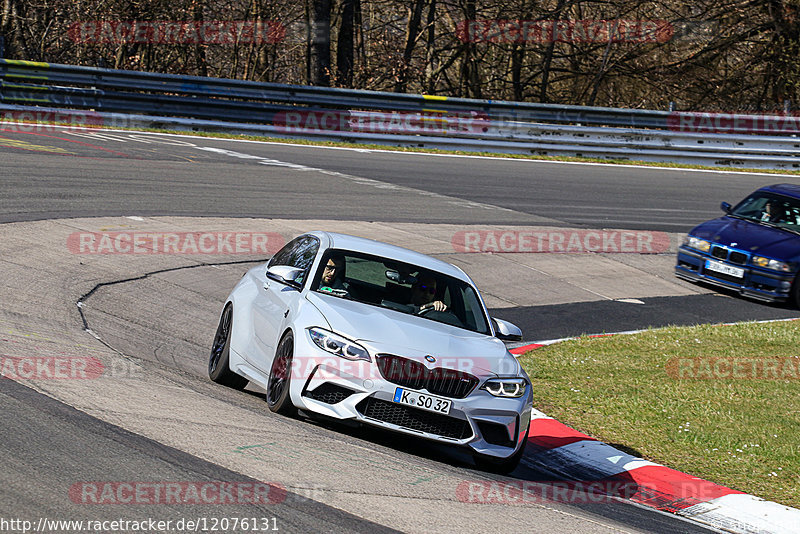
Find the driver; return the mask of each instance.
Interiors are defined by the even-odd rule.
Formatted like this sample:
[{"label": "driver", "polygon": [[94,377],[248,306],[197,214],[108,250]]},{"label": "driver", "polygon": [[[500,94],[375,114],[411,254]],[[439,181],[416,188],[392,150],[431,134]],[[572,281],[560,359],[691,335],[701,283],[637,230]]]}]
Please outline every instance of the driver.
[{"label": "driver", "polygon": [[419,312],[422,307],[431,307],[437,311],[444,311],[448,308],[441,300],[433,300],[436,293],[437,287],[436,279],[429,275],[423,274],[418,279],[411,287],[411,304],[416,308],[415,312]]},{"label": "driver", "polygon": [[345,274],[345,262],[343,257],[339,256],[333,256],[328,259],[323,271],[319,286],[322,290],[329,288],[334,290],[347,291],[347,287],[343,281]]},{"label": "driver", "polygon": [[761,221],[771,221],[776,215],[776,210],[772,202],[773,201],[768,201],[765,206],[764,210],[760,218]]},{"label": "driver", "polygon": [[783,211],[774,201],[771,200],[766,203],[764,211],[759,219],[762,221],[777,223],[778,222],[784,222],[785,213]]}]

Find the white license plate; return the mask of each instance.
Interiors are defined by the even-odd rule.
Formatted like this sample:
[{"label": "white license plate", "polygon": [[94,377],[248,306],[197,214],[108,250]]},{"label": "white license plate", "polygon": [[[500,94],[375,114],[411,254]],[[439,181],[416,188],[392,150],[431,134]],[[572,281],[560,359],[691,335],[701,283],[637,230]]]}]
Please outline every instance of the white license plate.
[{"label": "white license plate", "polygon": [[744,276],[744,269],[739,268],[730,266],[716,261],[706,260],[705,270],[713,271],[729,275],[734,277],[743,278]]},{"label": "white license plate", "polygon": [[396,388],[395,394],[393,400],[396,403],[402,404],[442,414],[449,414],[452,403],[452,401],[448,399],[421,393],[416,392],[402,388]]}]

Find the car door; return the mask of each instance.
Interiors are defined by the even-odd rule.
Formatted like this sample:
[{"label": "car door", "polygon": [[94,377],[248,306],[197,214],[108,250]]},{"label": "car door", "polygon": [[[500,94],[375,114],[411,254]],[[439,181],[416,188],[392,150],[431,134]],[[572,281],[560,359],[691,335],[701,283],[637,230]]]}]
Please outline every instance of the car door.
[{"label": "car door", "polygon": [[256,346],[256,361],[251,362],[263,372],[268,373],[279,341],[289,322],[293,319],[292,312],[297,307],[301,292],[309,277],[310,270],[320,246],[318,238],[311,236],[300,236],[289,243],[270,260],[267,269],[274,266],[287,266],[303,270],[304,274],[297,280],[297,284],[285,283],[268,276],[266,270],[258,273],[258,294],[255,298],[252,317],[253,321],[254,342]]}]

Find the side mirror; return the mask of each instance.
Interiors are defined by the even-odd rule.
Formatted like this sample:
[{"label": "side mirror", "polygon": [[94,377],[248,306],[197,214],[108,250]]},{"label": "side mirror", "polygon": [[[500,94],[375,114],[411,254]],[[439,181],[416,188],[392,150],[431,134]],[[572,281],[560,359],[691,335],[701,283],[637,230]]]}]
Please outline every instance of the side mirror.
[{"label": "side mirror", "polygon": [[730,203],[726,202],[722,202],[720,206],[720,207],[724,212],[729,213],[730,213],[732,207]]},{"label": "side mirror", "polygon": [[506,341],[522,341],[522,333],[521,329],[512,323],[501,319],[491,318],[494,328],[496,337],[501,340]]},{"label": "side mirror", "polygon": [[268,268],[267,273],[267,277],[277,281],[294,287],[298,288],[302,285],[298,280],[301,278],[305,271],[301,269],[283,265],[276,265]]}]

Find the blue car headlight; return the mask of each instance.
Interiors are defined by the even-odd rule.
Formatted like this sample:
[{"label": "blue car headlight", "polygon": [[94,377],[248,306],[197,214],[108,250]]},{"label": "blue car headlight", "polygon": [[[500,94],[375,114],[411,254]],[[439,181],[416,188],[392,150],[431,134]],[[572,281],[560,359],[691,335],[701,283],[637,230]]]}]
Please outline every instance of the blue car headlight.
[{"label": "blue car headlight", "polygon": [[486,381],[481,389],[485,390],[495,397],[516,398],[522,397],[525,393],[527,385],[527,381],[523,378],[494,378]]},{"label": "blue car headlight", "polygon": [[791,272],[791,266],[786,262],[779,261],[777,260],[759,256],[753,256],[751,261],[755,265],[764,268],[785,272]]},{"label": "blue car headlight", "polygon": [[316,327],[308,328],[309,335],[313,342],[320,348],[330,353],[349,360],[356,360],[371,361],[368,351],[356,343],[332,332]]},{"label": "blue car headlight", "polygon": [[690,235],[684,237],[683,244],[689,247],[703,252],[707,252],[710,250],[711,244],[710,242]]}]

